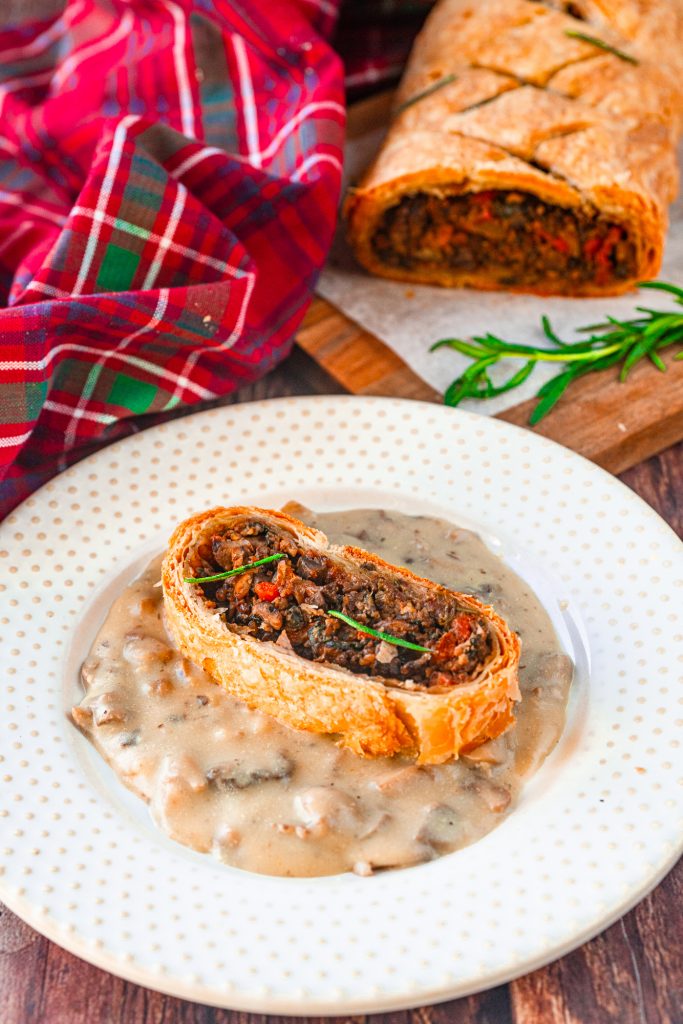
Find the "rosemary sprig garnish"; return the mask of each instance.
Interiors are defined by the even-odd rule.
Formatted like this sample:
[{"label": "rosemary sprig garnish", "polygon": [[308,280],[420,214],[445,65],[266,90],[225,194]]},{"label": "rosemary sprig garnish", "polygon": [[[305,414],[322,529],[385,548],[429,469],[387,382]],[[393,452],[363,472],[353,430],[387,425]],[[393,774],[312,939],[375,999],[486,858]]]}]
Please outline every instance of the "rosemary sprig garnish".
[{"label": "rosemary sprig garnish", "polygon": [[357,621],[341,612],[334,610],[329,610],[327,614],[340,620],[361,632],[385,641],[390,644],[397,646],[420,652],[432,653],[430,649],[384,632],[378,631]]},{"label": "rosemary sprig garnish", "polygon": [[638,59],[634,57],[598,38],[577,30],[567,29],[564,34],[568,37],[580,40],[617,57],[624,61],[636,65],[640,64]]},{"label": "rosemary sprig garnish", "polygon": [[[449,406],[456,406],[465,398],[486,399],[505,393],[522,384],[530,375],[538,362],[556,362],[564,365],[562,371],[544,384],[535,395],[539,400],[528,421],[532,425],[538,423],[555,405],[572,381],[588,373],[621,364],[620,380],[624,381],[633,366],[646,355],[661,372],[667,369],[658,352],[671,345],[683,343],[683,313],[655,310],[639,306],[635,309],[643,316],[623,321],[608,316],[606,322],[579,329],[590,334],[585,340],[568,344],[555,334],[547,317],[542,317],[543,332],[556,349],[513,344],[488,333],[465,341],[455,338],[442,339],[431,346],[430,352],[447,346],[475,360],[446,390],[443,401]],[[500,385],[495,385],[489,377],[489,368],[504,359],[524,359],[523,366]],[[672,293],[679,305],[683,305],[683,288],[663,282],[641,282],[640,287]],[[683,359],[683,351],[673,357],[677,360]]]},{"label": "rosemary sprig garnish", "polygon": [[277,553],[255,561],[218,574],[200,578],[188,577],[184,577],[184,582],[197,583],[211,582],[224,579],[232,576],[237,575],[265,564],[280,560],[281,559],[287,557],[285,553]]},{"label": "rosemary sprig garnish", "polygon": [[397,107],[394,112],[395,117],[411,106],[432,94],[447,85],[455,81],[457,77],[454,73],[444,76],[420,92],[412,96]]}]

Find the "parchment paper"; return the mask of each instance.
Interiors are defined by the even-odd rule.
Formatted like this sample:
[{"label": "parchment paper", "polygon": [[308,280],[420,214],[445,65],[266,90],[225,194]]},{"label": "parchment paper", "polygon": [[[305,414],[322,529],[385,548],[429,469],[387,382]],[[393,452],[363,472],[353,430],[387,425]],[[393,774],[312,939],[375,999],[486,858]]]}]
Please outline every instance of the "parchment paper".
[{"label": "parchment paper", "polygon": [[[524,344],[545,344],[540,325],[541,315],[548,315],[557,334],[568,340],[576,340],[575,328],[604,321],[606,314],[621,318],[634,317],[636,304],[669,310],[676,305],[666,294],[643,290],[619,297],[574,299],[539,297],[507,293],[491,293],[466,289],[451,289],[389,281],[371,275],[357,265],[344,239],[343,225],[339,226],[330,256],[318,285],[318,293],[394,350],[415,373],[440,392],[472,362],[468,358],[446,348],[430,354],[429,346],[438,339],[454,336],[464,338],[489,332],[511,341]],[[492,415],[533,396],[544,381],[557,374],[557,364],[539,364],[525,384],[496,398],[484,401],[466,400],[461,406]],[[683,196],[673,207],[663,266],[658,278],[683,286]],[[384,131],[374,131],[349,142],[346,157],[346,181],[355,181],[380,144]],[[490,376],[498,383],[522,364],[510,361],[494,366]]]}]

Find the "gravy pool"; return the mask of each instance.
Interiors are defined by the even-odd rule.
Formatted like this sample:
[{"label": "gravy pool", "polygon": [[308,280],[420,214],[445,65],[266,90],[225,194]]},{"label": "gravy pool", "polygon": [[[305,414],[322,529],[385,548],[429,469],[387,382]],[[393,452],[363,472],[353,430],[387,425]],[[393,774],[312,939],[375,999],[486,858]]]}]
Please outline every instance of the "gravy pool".
[{"label": "gravy pool", "polygon": [[156,824],[174,840],[242,869],[279,876],[319,876],[352,870],[360,874],[424,862],[474,842],[495,827],[512,808],[525,779],[536,770],[556,744],[563,729],[573,667],[559,643],[547,613],[526,584],[486,547],[476,534],[439,519],[377,510],[362,510],[317,514],[292,503],[285,510],[327,534],[333,542],[355,544],[445,586],[478,596],[495,608],[521,636],[520,702],[516,707],[516,726],[449,765],[418,766],[403,758],[365,759],[337,747],[329,737],[294,730],[230,697],[174,648],[164,626],[159,556],[115,601],[82,668],[86,696],[71,715],[125,785],[147,801]]}]

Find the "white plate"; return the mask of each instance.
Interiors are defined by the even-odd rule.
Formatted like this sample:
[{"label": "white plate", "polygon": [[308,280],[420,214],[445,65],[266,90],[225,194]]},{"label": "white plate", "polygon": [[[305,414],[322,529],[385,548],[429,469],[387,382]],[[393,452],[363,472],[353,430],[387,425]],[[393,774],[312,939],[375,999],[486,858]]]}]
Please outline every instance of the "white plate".
[{"label": "white plate", "polygon": [[[380,399],[323,397],[288,399],[214,410],[149,430],[100,452],[64,473],[30,499],[0,527],[2,705],[0,752],[0,898],[39,931],[88,961],[136,982],[200,1002],[273,1013],[361,1013],[417,1005],[466,994],[515,977],[569,951],[615,920],[652,888],[676,860],[681,844],[680,751],[681,700],[674,673],[680,665],[680,545],[671,530],[639,499],[609,475],[559,446],[500,421],[419,403]],[[176,521],[211,504],[249,502],[275,506],[293,497],[317,509],[380,505],[414,513],[432,511],[479,530],[541,593],[579,667],[565,735],[508,819],[478,843],[429,864],[363,879],[350,875],[305,880],[258,877],[215,862],[166,840],[152,825],[144,805],[124,789],[66,717],[78,694],[77,667],[115,589],[160,548]]]}]

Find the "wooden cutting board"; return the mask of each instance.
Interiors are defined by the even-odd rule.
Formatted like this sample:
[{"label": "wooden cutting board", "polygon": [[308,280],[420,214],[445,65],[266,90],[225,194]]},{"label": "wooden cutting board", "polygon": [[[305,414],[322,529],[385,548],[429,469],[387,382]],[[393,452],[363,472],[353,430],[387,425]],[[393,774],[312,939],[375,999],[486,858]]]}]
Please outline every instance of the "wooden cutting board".
[{"label": "wooden cutting board", "polygon": [[[664,353],[667,372],[662,374],[648,360],[638,364],[623,384],[618,381],[618,372],[612,369],[589,375],[575,382],[555,408],[533,431],[562,443],[614,473],[619,473],[683,438],[683,361],[674,361],[674,350]],[[391,349],[323,299],[316,297],[297,335],[297,343],[349,392],[357,394],[392,396],[440,402],[441,396],[409,368]],[[354,105],[349,112],[348,135],[354,137],[382,124],[388,116],[391,94],[384,93]],[[528,426],[528,417],[536,402],[532,399],[499,414],[498,418],[522,426]]]}]

